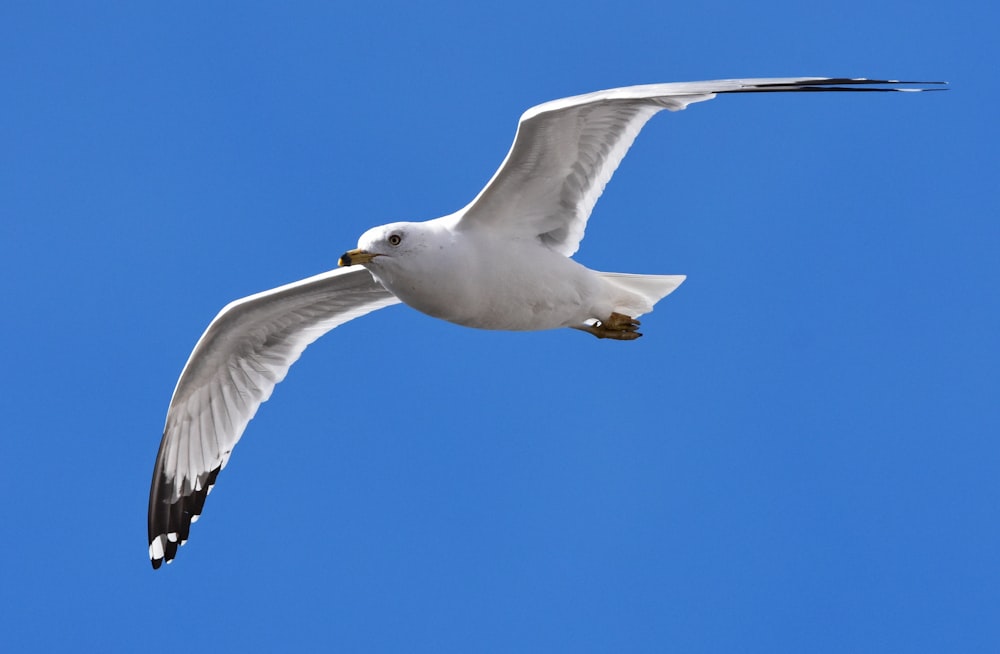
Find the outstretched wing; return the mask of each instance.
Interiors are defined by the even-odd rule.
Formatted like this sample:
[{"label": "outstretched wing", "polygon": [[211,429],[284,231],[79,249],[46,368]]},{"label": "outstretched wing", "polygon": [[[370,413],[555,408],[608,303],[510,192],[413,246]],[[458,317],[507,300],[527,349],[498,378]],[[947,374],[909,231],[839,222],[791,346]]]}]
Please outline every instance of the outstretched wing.
[{"label": "outstretched wing", "polygon": [[672,83],[625,87],[566,98],[535,106],[522,114],[512,147],[497,172],[473,201],[457,214],[459,229],[484,227],[514,236],[536,237],[554,250],[570,257],[578,248],[593,206],[641,129],[652,116],[664,109],[678,111],[693,103],[710,100],[720,93],[810,91],[907,91],[928,90],[901,86],[931,83],[839,78],[763,78]]},{"label": "outstretched wing", "polygon": [[151,484],[148,518],[149,554],[154,568],[173,559],[179,546],[187,540],[191,523],[198,519],[209,491],[251,418],[308,345],[333,328],[370,312],[400,302],[365,270],[359,267],[338,269],[229,303],[213,320],[196,345],[181,374],[171,400]]}]

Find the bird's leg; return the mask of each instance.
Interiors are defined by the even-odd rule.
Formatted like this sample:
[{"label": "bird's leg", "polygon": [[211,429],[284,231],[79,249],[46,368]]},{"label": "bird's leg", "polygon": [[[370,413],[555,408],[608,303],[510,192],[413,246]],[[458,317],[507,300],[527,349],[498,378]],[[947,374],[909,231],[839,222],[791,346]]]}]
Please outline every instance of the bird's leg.
[{"label": "bird's leg", "polygon": [[608,338],[618,340],[635,340],[642,335],[637,331],[641,322],[627,315],[612,312],[608,319],[603,321],[597,321],[596,324],[576,326],[573,328],[590,333],[600,339]]}]

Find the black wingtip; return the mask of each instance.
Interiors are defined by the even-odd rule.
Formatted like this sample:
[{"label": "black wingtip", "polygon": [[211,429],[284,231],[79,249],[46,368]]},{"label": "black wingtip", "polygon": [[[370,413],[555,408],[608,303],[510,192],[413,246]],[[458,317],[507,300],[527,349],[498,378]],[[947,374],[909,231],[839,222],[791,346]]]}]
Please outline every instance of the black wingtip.
[{"label": "black wingtip", "polygon": [[778,82],[750,83],[743,87],[719,92],[724,93],[798,92],[915,92],[947,90],[948,81],[921,81],[857,78],[830,78],[804,78],[799,80]]},{"label": "black wingtip", "polygon": [[[201,514],[208,495],[215,483],[221,468],[217,467],[193,481],[189,480],[179,492],[175,488],[175,480],[167,477],[162,466],[162,447],[157,459],[151,486],[148,519],[149,556],[154,569],[159,569],[163,563],[170,563],[175,557],[179,546],[188,539],[191,525]],[[179,498],[171,502],[171,500],[179,494]]]}]

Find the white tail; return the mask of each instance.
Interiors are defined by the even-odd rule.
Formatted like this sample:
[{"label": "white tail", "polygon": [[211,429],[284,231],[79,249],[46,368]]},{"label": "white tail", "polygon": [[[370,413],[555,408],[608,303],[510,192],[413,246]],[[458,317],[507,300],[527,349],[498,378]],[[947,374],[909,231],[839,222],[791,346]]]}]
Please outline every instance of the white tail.
[{"label": "white tail", "polygon": [[616,310],[632,317],[637,317],[652,310],[654,305],[672,292],[686,279],[686,275],[651,275],[599,272],[600,277],[614,286],[627,291],[630,295],[639,296],[631,302],[626,302],[624,306],[616,307]]}]

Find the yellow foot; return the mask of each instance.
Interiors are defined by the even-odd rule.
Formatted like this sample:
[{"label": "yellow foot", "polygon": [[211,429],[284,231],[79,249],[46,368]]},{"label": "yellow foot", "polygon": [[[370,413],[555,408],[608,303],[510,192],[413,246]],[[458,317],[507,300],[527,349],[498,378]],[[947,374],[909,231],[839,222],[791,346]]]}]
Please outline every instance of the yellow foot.
[{"label": "yellow foot", "polygon": [[637,331],[641,322],[625,315],[613,312],[607,320],[599,321],[593,325],[584,325],[573,328],[590,333],[600,339],[608,338],[618,340],[635,340],[642,335]]}]

